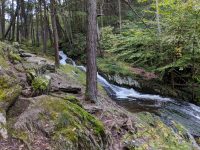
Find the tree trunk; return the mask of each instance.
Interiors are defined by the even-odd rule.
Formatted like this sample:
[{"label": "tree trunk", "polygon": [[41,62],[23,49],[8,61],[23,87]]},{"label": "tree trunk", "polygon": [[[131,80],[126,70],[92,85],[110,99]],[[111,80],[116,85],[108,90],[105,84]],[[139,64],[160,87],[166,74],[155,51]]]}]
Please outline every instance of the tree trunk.
[{"label": "tree trunk", "polygon": [[47,31],[48,33],[47,24],[47,9],[45,0],[43,0],[44,10],[44,39],[43,43],[44,47],[44,52],[46,55],[47,45]]},{"label": "tree trunk", "polygon": [[51,17],[52,25],[53,33],[54,41],[55,55],[55,65],[57,69],[59,66],[59,48],[58,41],[59,43],[58,34],[56,20],[56,15],[55,4],[56,6],[55,0],[51,0]]},{"label": "tree trunk", "polygon": [[4,40],[5,30],[5,4],[6,0],[2,0],[1,3],[1,20],[0,18],[1,26],[1,32],[2,38],[1,36],[2,40]]},{"label": "tree trunk", "polygon": [[118,7],[119,11],[119,25],[120,31],[121,33],[122,25],[122,21],[121,8],[121,0],[118,0],[118,5],[119,9]]},{"label": "tree trunk", "polygon": [[97,42],[97,17],[96,6],[97,8],[96,0],[88,0],[88,18],[87,39],[87,70],[86,89],[86,99],[95,102],[97,102],[97,71],[96,60]]},{"label": "tree trunk", "polygon": [[42,12],[42,2],[43,1],[39,0],[39,11],[40,25],[40,30],[41,30],[40,34],[42,41],[43,50],[42,51],[44,55],[46,52],[45,38],[44,35],[45,34],[44,31],[45,33],[44,28],[44,18]]},{"label": "tree trunk", "polygon": [[158,35],[162,34],[161,33],[161,29],[160,20],[159,7],[159,2],[160,1],[156,0],[156,19],[157,25]]},{"label": "tree trunk", "polygon": [[[0,23],[0,40],[2,37],[2,32],[1,34],[2,28],[2,24]],[[0,20],[1,22],[2,16],[2,9],[0,4]]]},{"label": "tree trunk", "polygon": [[[40,44],[39,31],[39,25],[38,21],[39,23],[38,13],[36,11],[36,46],[38,46],[39,48]],[[37,7],[36,10],[38,9]]]}]

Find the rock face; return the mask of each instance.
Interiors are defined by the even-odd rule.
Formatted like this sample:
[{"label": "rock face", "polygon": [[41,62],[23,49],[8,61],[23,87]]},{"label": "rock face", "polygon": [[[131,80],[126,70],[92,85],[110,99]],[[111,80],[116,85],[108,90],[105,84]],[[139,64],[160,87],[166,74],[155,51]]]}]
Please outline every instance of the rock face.
[{"label": "rock face", "polygon": [[123,85],[136,88],[141,88],[141,86],[139,82],[135,80],[131,77],[124,77],[117,74],[115,75],[106,75],[109,81],[112,81],[118,84],[119,85]]},{"label": "rock face", "polygon": [[50,91],[54,92],[57,91],[62,91],[64,92],[77,94],[81,92],[81,88],[79,86],[72,84],[74,83],[69,84],[69,83],[70,82],[65,80],[69,77],[65,74],[61,73],[52,73],[48,75],[50,76],[52,80],[51,81],[51,87]]}]

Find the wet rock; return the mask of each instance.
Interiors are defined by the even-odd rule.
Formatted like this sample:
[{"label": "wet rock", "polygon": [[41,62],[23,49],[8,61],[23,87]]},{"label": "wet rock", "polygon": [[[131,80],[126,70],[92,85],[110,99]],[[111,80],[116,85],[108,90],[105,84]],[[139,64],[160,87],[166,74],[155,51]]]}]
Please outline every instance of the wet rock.
[{"label": "wet rock", "polygon": [[123,77],[117,74],[115,75],[107,75],[108,80],[112,81],[118,84],[119,85],[124,85],[137,88],[141,88],[141,87],[138,81],[137,81],[130,77]]},{"label": "wet rock", "polygon": [[66,63],[69,64],[73,65],[74,67],[76,65],[74,61],[70,58],[67,58]]}]

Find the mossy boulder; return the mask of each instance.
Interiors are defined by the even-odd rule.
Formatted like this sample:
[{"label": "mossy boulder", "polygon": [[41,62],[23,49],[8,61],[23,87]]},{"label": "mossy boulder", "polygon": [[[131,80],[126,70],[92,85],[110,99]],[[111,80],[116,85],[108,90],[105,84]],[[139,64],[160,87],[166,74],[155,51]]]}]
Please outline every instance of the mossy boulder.
[{"label": "mossy boulder", "polygon": [[1,62],[0,66],[4,68],[8,68],[9,66],[9,65],[5,52],[6,47],[5,43],[0,42],[0,62]]},{"label": "mossy boulder", "polygon": [[[49,140],[53,149],[78,150],[76,149],[87,150],[97,150],[106,149],[107,143],[107,138],[105,133],[104,126],[101,122],[82,108],[76,104],[69,101],[68,98],[64,99],[57,98],[49,96],[41,96],[34,98],[34,102],[29,107],[19,118],[16,122],[14,127],[17,132],[29,133],[29,138],[31,133],[33,138],[38,132],[42,131]],[[31,138],[25,140],[31,145],[32,143]]]},{"label": "mossy boulder", "polygon": [[6,72],[1,69],[0,72],[0,138],[2,138],[6,139],[8,137],[7,133],[6,122],[6,113],[9,107],[13,104],[20,94],[21,92],[21,88],[13,78],[5,73]]},{"label": "mossy boulder", "polygon": [[0,71],[0,109],[2,109],[6,111],[6,110],[13,102],[19,95],[21,92],[21,88],[15,80],[15,79],[8,75],[2,71]]},{"label": "mossy boulder", "polygon": [[182,150],[189,150],[187,149],[195,150],[196,148],[194,144],[193,146],[193,141],[186,136],[187,132],[187,130],[185,129],[180,125],[174,122],[174,128],[176,128],[176,132],[166,125],[157,117],[149,113],[139,113],[138,116],[142,122],[137,122],[136,126],[137,130],[133,133],[129,133],[124,136],[124,143],[128,149],[133,150],[143,150],[150,149],[175,150],[179,149]]}]

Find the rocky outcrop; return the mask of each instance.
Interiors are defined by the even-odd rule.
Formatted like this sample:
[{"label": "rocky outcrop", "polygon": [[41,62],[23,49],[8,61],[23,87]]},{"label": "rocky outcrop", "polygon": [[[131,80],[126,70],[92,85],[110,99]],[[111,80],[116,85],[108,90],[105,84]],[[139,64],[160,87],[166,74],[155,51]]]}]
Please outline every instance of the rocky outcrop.
[{"label": "rocky outcrop", "polygon": [[119,85],[124,86],[132,87],[137,88],[141,88],[141,87],[140,83],[131,77],[127,76],[128,77],[124,76],[121,76],[117,74],[113,75],[106,75],[108,80],[113,82]]}]

